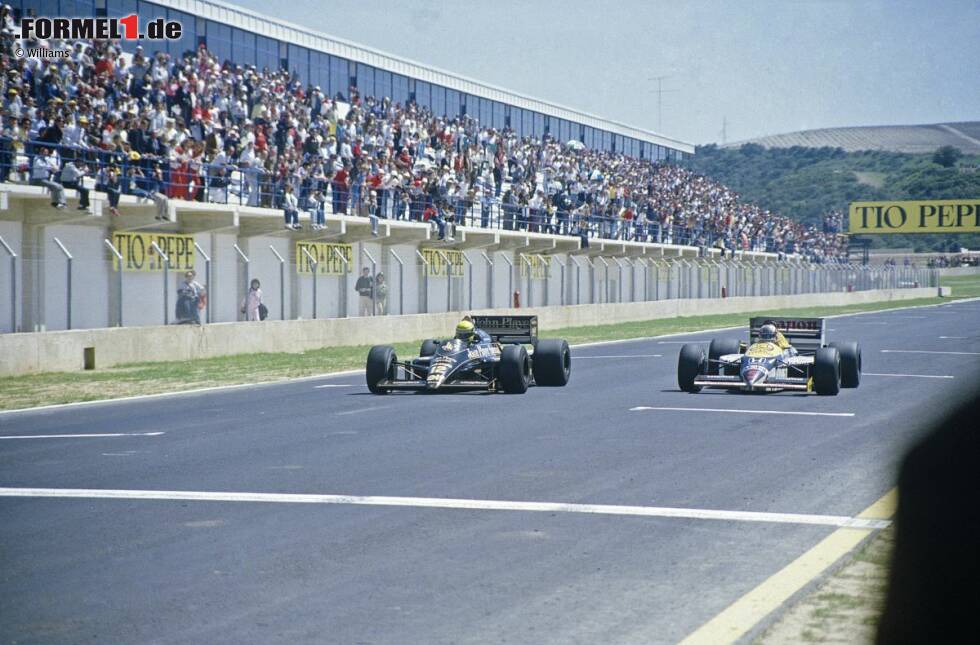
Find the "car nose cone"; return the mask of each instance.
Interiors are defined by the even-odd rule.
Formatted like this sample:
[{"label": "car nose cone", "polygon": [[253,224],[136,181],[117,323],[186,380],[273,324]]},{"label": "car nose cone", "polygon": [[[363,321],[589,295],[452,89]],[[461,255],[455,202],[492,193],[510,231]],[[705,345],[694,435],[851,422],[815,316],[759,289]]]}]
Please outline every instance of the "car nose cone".
[{"label": "car nose cone", "polygon": [[743,378],[748,385],[753,386],[761,383],[764,379],[766,374],[764,370],[758,369],[749,369],[744,372]]}]

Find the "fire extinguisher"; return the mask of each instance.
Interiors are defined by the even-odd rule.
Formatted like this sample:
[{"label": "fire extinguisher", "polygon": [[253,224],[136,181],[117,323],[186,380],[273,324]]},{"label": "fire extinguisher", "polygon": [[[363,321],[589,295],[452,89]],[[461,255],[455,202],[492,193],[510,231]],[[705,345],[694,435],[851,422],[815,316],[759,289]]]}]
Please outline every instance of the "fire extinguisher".
[{"label": "fire extinguisher", "polygon": [[517,309],[521,308],[521,304],[520,291],[516,289],[513,294],[513,308]]}]

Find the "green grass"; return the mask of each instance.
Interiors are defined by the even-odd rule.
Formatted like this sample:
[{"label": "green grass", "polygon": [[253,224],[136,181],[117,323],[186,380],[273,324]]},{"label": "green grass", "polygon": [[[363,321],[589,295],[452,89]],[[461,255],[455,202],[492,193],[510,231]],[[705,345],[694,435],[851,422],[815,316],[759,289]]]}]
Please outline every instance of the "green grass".
[{"label": "green grass", "polygon": [[980,276],[974,275],[968,276],[962,276],[944,277],[941,281],[941,285],[951,287],[954,298],[980,297]]},{"label": "green grass", "polygon": [[[116,398],[125,396],[171,392],[214,386],[272,381],[362,368],[369,346],[345,346],[324,348],[297,353],[258,353],[174,362],[135,363],[92,371],[47,373],[0,378],[0,409],[15,409],[52,404]],[[749,313],[671,318],[609,325],[578,327],[542,331],[544,336],[565,338],[571,344],[645,337],[746,324]],[[938,303],[940,298],[924,298],[897,303],[887,302],[827,308],[802,308],[753,312],[752,315],[782,315],[821,316]],[[980,294],[980,276],[943,280],[954,287],[954,297]],[[398,355],[405,357],[417,354],[420,341],[395,344]]]}]

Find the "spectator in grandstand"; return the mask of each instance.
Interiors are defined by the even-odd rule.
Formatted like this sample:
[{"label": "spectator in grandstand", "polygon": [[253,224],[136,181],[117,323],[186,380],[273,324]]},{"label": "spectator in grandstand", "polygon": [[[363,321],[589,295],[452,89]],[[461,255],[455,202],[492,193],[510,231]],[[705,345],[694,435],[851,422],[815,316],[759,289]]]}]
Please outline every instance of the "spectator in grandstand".
[{"label": "spectator in grandstand", "polygon": [[285,228],[289,230],[299,230],[302,228],[298,220],[298,201],[294,193],[294,189],[292,184],[286,184],[283,200],[283,204],[285,223]]},{"label": "spectator in grandstand", "polygon": [[362,273],[355,284],[355,289],[359,295],[359,316],[365,316],[374,315],[374,281],[370,274],[370,269],[366,267],[362,269]]},{"label": "spectator in grandstand", "polygon": [[51,194],[52,200],[51,205],[62,210],[65,206],[65,199],[63,186],[55,180],[60,170],[56,152],[42,146],[38,148],[31,169],[31,184],[45,187]]},{"label": "spectator in grandstand", "polygon": [[63,187],[73,189],[77,191],[79,195],[79,203],[78,210],[87,210],[89,207],[89,191],[84,185],[84,180],[87,169],[86,165],[80,161],[72,159],[68,159],[65,163],[60,176]]}]

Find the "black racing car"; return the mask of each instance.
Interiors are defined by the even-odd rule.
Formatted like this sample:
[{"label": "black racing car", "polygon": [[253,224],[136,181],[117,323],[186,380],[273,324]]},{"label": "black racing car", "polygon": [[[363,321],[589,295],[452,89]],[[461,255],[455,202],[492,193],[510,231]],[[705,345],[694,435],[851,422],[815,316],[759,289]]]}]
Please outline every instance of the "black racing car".
[{"label": "black racing car", "polygon": [[[469,343],[458,339],[441,340],[430,339],[422,343],[419,357],[408,361],[399,361],[393,347],[386,345],[373,346],[367,358],[366,377],[369,390],[376,394],[386,394],[393,390],[434,391],[457,390],[487,390],[493,392],[524,393],[530,385],[549,386],[565,386],[570,378],[571,358],[568,342],[560,339],[537,339],[537,316],[476,316],[472,319],[476,327],[487,332],[491,339]],[[530,354],[524,345],[531,345],[534,349]]]}]

